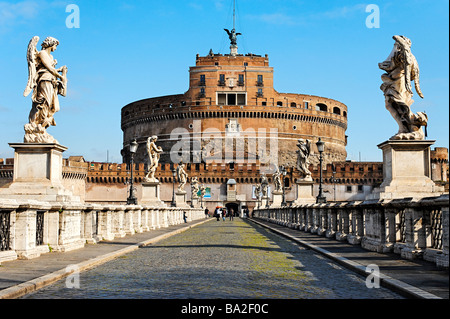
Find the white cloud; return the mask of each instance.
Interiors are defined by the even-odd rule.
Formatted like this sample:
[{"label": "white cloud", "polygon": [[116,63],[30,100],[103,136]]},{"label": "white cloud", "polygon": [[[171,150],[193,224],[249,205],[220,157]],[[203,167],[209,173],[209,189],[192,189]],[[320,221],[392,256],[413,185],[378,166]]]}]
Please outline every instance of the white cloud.
[{"label": "white cloud", "polygon": [[29,1],[27,0],[22,2],[12,3],[1,1],[0,4],[0,26],[7,26],[11,25],[32,19],[37,16],[39,10],[39,4],[35,1]]}]

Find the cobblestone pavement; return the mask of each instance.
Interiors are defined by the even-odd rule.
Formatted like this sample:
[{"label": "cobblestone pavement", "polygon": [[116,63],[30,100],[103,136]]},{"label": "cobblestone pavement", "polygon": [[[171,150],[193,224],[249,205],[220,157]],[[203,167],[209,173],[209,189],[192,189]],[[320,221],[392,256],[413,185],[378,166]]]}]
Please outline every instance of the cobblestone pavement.
[{"label": "cobblestone pavement", "polygon": [[237,218],[232,221],[210,221],[179,234],[142,248],[80,274],[80,288],[66,288],[66,279],[27,295],[22,298],[64,298],[69,299],[84,298],[150,298],[169,299],[252,298],[289,299],[306,298],[315,299],[364,298],[368,299],[403,298],[385,287],[367,289],[364,278],[312,251],[269,231],[258,225]]}]

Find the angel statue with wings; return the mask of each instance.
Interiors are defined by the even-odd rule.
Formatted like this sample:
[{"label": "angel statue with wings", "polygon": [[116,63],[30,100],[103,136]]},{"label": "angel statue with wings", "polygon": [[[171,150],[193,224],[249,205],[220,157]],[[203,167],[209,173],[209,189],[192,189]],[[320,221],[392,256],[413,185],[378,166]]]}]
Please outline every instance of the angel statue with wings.
[{"label": "angel statue with wings", "polygon": [[163,151],[161,147],[156,146],[157,136],[152,136],[147,139],[147,149],[149,160],[148,171],[144,179],[145,182],[158,182],[158,181],[155,177],[155,173],[158,166],[161,151],[162,152]]},{"label": "angel statue with wings", "polygon": [[233,28],[230,32],[228,29],[224,29],[227,33],[229,37],[231,45],[237,46],[237,36],[242,34],[240,33],[236,33],[236,30]]},{"label": "angel statue with wings", "polygon": [[177,167],[177,169],[176,170],[179,183],[180,183],[178,187],[178,192],[183,193],[185,193],[184,189],[185,183],[186,185],[188,175],[184,169],[184,164],[181,162]]},{"label": "angel statue with wings", "polygon": [[425,112],[412,113],[411,106],[415,100],[412,99],[413,91],[411,82],[414,81],[414,86],[419,97],[423,98],[419,82],[419,67],[416,59],[411,50],[411,40],[403,36],[396,35],[392,37],[395,41],[393,49],[386,60],[378,64],[379,68],[386,72],[381,77],[383,82],[380,88],[384,93],[385,97],[385,106],[391,114],[397,123],[399,127],[398,133],[390,138],[392,140],[423,140],[426,136],[421,127],[423,126],[427,127],[428,118]]},{"label": "angel statue with wings", "polygon": [[309,169],[310,162],[309,158],[311,154],[311,141],[308,139],[299,139],[297,145],[298,148],[297,153],[297,168],[300,172],[303,175],[302,180],[307,181],[312,181],[311,173]]},{"label": "angel statue with wings", "polygon": [[67,88],[67,66],[56,69],[57,60],[50,54],[56,49],[59,44],[58,40],[52,37],[47,37],[41,44],[42,50],[39,52],[36,46],[39,40],[39,36],[35,36],[29,42],[27,51],[28,73],[28,81],[23,95],[26,97],[32,92],[32,108],[29,115],[29,123],[24,126],[25,132],[24,143],[58,143],[58,141],[45,131],[50,126],[55,126],[54,114],[60,110],[58,95],[66,96]]}]

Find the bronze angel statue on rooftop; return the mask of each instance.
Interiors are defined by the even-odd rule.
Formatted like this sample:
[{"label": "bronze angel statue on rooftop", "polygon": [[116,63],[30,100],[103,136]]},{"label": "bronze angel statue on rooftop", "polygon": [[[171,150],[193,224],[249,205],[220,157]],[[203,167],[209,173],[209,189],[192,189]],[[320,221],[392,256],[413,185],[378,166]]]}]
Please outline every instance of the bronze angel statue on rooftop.
[{"label": "bronze angel statue on rooftop", "polygon": [[399,125],[399,129],[398,133],[390,138],[392,140],[421,140],[426,137],[421,127],[427,125],[428,118],[424,112],[413,113],[410,107],[413,103],[413,91],[411,82],[414,81],[416,91],[419,96],[423,98],[419,82],[419,67],[416,58],[411,52],[411,40],[403,36],[396,35],[392,37],[395,41],[393,49],[387,59],[383,62],[378,64],[380,69],[387,71],[381,77],[383,82],[380,88],[384,93],[385,97],[385,106]]},{"label": "bronze angel statue on rooftop", "polygon": [[35,36],[29,42],[27,51],[28,73],[28,81],[23,95],[26,97],[32,92],[32,108],[29,115],[29,123],[24,126],[25,134],[24,143],[58,143],[56,139],[46,132],[47,127],[56,125],[54,114],[60,110],[58,95],[66,96],[67,88],[67,66],[56,69],[57,60],[50,54],[56,49],[59,44],[58,40],[52,37],[48,37],[42,42],[41,46],[42,50],[39,52],[36,46],[39,40],[39,36]]}]

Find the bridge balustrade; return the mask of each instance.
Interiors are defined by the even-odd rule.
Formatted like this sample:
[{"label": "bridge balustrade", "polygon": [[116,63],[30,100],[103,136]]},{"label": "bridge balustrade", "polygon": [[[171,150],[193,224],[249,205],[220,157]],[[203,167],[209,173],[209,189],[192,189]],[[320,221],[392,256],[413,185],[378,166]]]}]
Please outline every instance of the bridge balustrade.
[{"label": "bridge balustrade", "polygon": [[89,204],[82,203],[78,204],[66,204],[42,202],[20,202],[8,200],[0,200],[0,263],[6,261],[17,259],[28,259],[37,257],[44,253],[55,251],[63,252],[84,247],[85,244],[97,243],[104,240],[109,241],[125,236],[183,223],[183,211],[187,214],[187,222],[204,218],[203,209],[193,208],[160,207],[141,205],[111,205]]},{"label": "bridge balustrade", "polygon": [[347,242],[353,245],[360,245],[365,249],[382,253],[393,252],[406,259],[423,259],[434,263],[439,267],[448,268],[449,260],[449,196],[447,194],[437,197],[433,197],[416,200],[409,198],[378,201],[374,200],[345,202],[333,202],[322,204],[310,204],[270,208],[255,209],[253,213],[254,217],[287,227]]}]

